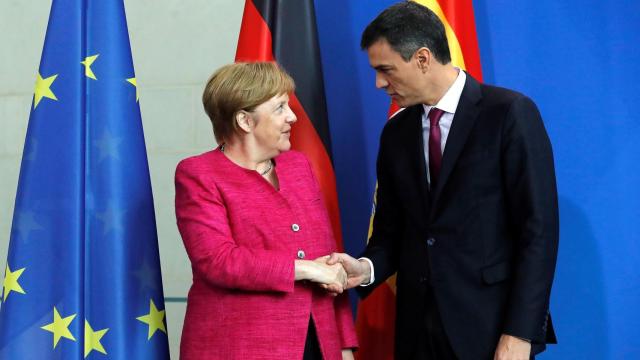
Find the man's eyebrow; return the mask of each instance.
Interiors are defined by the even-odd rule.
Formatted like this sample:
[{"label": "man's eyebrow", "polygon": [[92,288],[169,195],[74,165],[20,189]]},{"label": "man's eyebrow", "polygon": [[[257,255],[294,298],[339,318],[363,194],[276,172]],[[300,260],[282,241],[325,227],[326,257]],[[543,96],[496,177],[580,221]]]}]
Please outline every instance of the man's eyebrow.
[{"label": "man's eyebrow", "polygon": [[393,67],[393,66],[385,64],[380,64],[382,65],[378,65],[372,68],[376,69],[374,70],[385,70],[392,69]]}]

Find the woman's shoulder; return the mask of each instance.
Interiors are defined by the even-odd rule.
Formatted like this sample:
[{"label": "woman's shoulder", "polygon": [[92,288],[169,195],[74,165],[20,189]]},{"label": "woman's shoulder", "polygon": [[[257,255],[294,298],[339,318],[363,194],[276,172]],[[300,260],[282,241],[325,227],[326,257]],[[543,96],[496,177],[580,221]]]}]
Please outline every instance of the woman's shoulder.
[{"label": "woman's shoulder", "polygon": [[198,155],[190,156],[181,160],[178,164],[176,168],[176,173],[191,173],[195,174],[200,173],[207,173],[211,174],[213,169],[220,167],[215,164],[220,162],[217,155],[218,151],[217,149],[215,150],[208,151]]},{"label": "woman's shoulder", "polygon": [[299,151],[294,150],[290,150],[280,154],[276,158],[276,162],[278,165],[296,167],[305,167],[309,165],[309,161],[305,154]]},{"label": "woman's shoulder", "polygon": [[293,150],[291,150],[279,155],[276,159],[276,168],[284,171],[281,173],[287,177],[289,182],[298,184],[296,186],[297,190],[305,191],[316,187],[315,182],[316,184],[315,176],[313,172],[311,164],[306,155],[301,152]]}]

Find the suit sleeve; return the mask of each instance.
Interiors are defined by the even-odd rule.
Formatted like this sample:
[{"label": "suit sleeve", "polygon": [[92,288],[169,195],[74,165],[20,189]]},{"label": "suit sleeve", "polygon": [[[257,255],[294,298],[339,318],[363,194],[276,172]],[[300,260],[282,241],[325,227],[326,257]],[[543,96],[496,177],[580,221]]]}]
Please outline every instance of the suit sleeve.
[{"label": "suit sleeve", "polygon": [[398,229],[403,217],[401,208],[398,203],[398,197],[394,191],[392,168],[392,164],[389,158],[388,128],[385,128],[381,137],[379,153],[376,166],[378,181],[376,192],[376,202],[372,233],[366,248],[361,257],[369,258],[373,264],[375,272],[375,281],[370,286],[358,287],[357,291],[361,297],[366,297],[380,284],[397,271],[399,252],[398,246],[400,237],[398,233]]},{"label": "suit sleeve", "polygon": [[513,102],[509,111],[503,134],[503,175],[508,206],[516,242],[515,247],[514,280],[507,311],[504,333],[528,339],[535,343],[544,343],[548,316],[549,300],[556,262],[559,237],[559,223],[554,164],[551,145],[536,105],[527,97],[520,97]]},{"label": "suit sleeve", "polygon": [[229,223],[226,209],[221,195],[212,180],[192,169],[189,162],[183,160],[176,169],[175,182],[176,190],[175,207],[178,227],[195,273],[203,277],[209,282],[218,287],[256,291],[292,292],[294,288],[294,259],[283,252],[239,246],[234,240]]}]

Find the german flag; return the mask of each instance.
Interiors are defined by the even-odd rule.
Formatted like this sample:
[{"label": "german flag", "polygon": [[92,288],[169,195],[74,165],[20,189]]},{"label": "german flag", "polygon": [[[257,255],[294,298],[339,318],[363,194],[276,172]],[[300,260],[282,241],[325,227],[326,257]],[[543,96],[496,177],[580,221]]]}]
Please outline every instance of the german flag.
[{"label": "german flag", "polygon": [[290,96],[290,105],[298,119],[293,128],[291,138],[292,148],[302,152],[309,158],[315,175],[319,182],[330,217],[338,249],[343,250],[335,177],[331,159],[331,147],[319,47],[317,33],[314,4],[312,0],[246,0],[236,55],[236,61],[277,61],[293,78],[296,83],[296,92]]},{"label": "german flag", "polygon": [[[381,285],[365,299],[359,303],[356,324],[360,346],[359,351],[355,353],[358,360],[390,360],[394,358],[394,341],[396,276],[394,275]],[[444,23],[452,60],[454,65],[468,72],[475,78],[482,82],[482,76],[480,58],[476,32],[472,0],[414,0],[431,9]],[[399,110],[396,104],[392,103],[389,110],[389,118]],[[371,220],[370,224],[369,237],[371,234]]]}]

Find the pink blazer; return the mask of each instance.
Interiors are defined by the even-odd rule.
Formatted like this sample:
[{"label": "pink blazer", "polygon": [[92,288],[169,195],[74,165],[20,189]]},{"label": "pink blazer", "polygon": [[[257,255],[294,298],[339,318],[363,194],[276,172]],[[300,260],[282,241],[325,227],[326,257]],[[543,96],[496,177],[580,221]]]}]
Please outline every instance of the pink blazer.
[{"label": "pink blazer", "polygon": [[176,213],[179,230],[192,265],[193,283],[189,291],[180,352],[182,360],[223,359],[302,359],[310,316],[315,324],[323,359],[341,359],[341,349],[358,347],[347,295],[332,297],[314,284],[294,282],[294,260],[301,257],[312,260],[336,250],[335,241],[320,191],[307,159],[300,153],[293,151],[283,153],[274,160],[280,187],[279,192],[257,173],[237,166],[218,149],[180,161],[176,171]]}]

